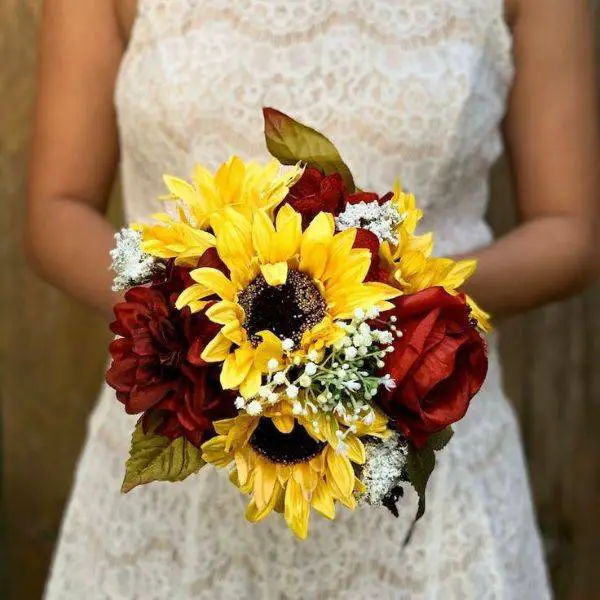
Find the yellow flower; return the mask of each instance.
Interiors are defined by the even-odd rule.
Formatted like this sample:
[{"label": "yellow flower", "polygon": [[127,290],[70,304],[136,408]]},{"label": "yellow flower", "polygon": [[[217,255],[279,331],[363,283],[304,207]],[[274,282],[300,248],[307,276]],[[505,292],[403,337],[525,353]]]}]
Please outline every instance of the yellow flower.
[{"label": "yellow flower", "polygon": [[[397,229],[397,244],[393,245],[386,241],[380,246],[380,256],[383,266],[389,271],[399,287],[406,294],[412,294],[430,287],[440,286],[450,293],[455,294],[460,293],[460,288],[476,269],[477,261],[472,259],[457,261],[447,258],[431,257],[433,249],[433,234],[416,235],[415,230],[423,215],[421,210],[417,209],[414,195],[402,192],[399,183],[395,183],[393,200],[403,218]],[[473,299],[466,296],[474,317],[484,331],[491,331],[490,316],[477,305]]]},{"label": "yellow flower", "polygon": [[[335,519],[335,505],[337,501],[351,510],[356,507],[355,493],[364,491],[364,486],[356,476],[353,464],[362,465],[365,461],[365,449],[357,434],[345,431],[344,451],[338,451],[339,440],[334,434],[332,440],[326,441],[324,436],[315,436],[313,428],[308,429],[306,421],[293,419],[288,402],[281,402],[273,407],[269,407],[260,417],[241,414],[235,418],[215,422],[215,429],[219,435],[202,445],[203,460],[221,468],[233,465],[230,479],[242,492],[252,496],[245,515],[250,522],[259,522],[274,510],[283,513],[288,526],[301,539],[306,539],[311,507],[329,519]],[[379,416],[372,428],[364,426],[361,434],[381,436],[383,417]]]},{"label": "yellow flower", "polygon": [[176,259],[177,265],[190,266],[196,266],[198,258],[203,255],[205,251],[215,245],[215,237],[210,233],[192,226],[184,211],[180,209],[178,221],[166,213],[153,214],[153,219],[161,223],[153,225],[135,224],[131,226],[142,234],[142,250],[148,254],[162,259]]},{"label": "yellow flower", "polygon": [[136,224],[135,228],[141,232],[143,241],[142,249],[149,254],[162,258],[175,258],[178,264],[194,265],[207,248],[214,246],[214,237],[205,231],[224,209],[233,208],[247,215],[260,208],[270,211],[282,202],[291,187],[303,172],[299,166],[293,167],[283,174],[279,174],[280,164],[274,160],[263,166],[256,163],[246,163],[234,156],[221,166],[214,176],[205,168],[199,165],[194,169],[193,184],[171,176],[165,176],[164,180],[170,194],[165,199],[177,201],[179,214],[177,218],[165,213],[153,216],[161,223],[153,225]]},{"label": "yellow flower", "polygon": [[269,351],[279,361],[282,347],[274,340],[291,340],[293,350],[306,356],[312,349],[322,354],[323,349],[339,340],[343,333],[335,321],[352,317],[355,310],[376,307],[383,311],[392,307],[389,300],[402,294],[397,288],[380,283],[364,283],[370,264],[370,252],[365,249],[353,249],[356,230],[350,229],[336,235],[332,214],[320,213],[303,233],[300,214],[286,204],[279,211],[274,223],[265,210],[258,210],[251,219],[235,210],[224,210],[213,223],[218,254],[229,270],[229,277],[214,268],[200,268],[191,272],[191,276],[197,283],[184,291],[176,302],[179,309],[189,305],[193,311],[206,307],[208,297],[215,295],[221,299],[207,309],[206,314],[214,322],[223,326],[220,331],[205,349],[201,357],[208,362],[222,362],[221,383],[224,389],[238,389],[245,398],[256,395],[261,383],[260,371],[265,372]]}]

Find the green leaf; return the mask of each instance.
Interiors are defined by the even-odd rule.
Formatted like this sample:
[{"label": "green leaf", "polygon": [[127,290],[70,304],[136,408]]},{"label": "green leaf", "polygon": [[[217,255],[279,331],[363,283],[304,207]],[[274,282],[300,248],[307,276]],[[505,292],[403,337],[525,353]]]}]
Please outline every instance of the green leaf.
[{"label": "green leaf", "polygon": [[290,165],[303,162],[322,171],[326,176],[335,173],[340,174],[349,192],[354,194],[355,186],[352,174],[332,142],[319,132],[312,128],[302,124],[285,114],[273,108],[263,108],[263,112],[265,124],[265,135],[267,147],[270,153],[283,164]]},{"label": "green leaf", "polygon": [[414,521],[418,521],[424,515],[426,504],[426,498],[425,494],[428,481],[435,466],[435,453],[430,447],[426,446],[418,450],[411,446],[407,457],[406,468],[408,478],[418,495],[419,499],[418,510]]},{"label": "green leaf", "polygon": [[201,458],[202,452],[183,437],[173,440],[154,433],[156,423],[152,424],[145,435],[140,419],[133,433],[129,459],[126,464],[126,472],[121,491],[126,494],[138,486],[157,481],[167,481],[174,482],[181,481],[200,470],[205,463]]},{"label": "green leaf", "polygon": [[419,501],[417,513],[415,519],[416,522],[423,516],[426,506],[426,490],[429,479],[435,467],[436,461],[435,452],[443,449],[453,436],[453,431],[450,426],[444,430],[431,436],[423,447],[418,449],[409,444],[409,452],[407,457],[406,468],[408,478],[417,493],[419,497]]},{"label": "green leaf", "polygon": [[428,440],[426,445],[435,451],[440,451],[449,443],[452,438],[454,434],[452,427],[448,427],[440,432],[431,436]]}]

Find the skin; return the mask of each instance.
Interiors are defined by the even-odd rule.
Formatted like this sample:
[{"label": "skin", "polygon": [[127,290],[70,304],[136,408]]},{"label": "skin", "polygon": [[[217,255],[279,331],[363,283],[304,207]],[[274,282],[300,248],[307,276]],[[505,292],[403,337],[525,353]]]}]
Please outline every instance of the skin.
[{"label": "skin", "polygon": [[[506,15],[514,35],[516,76],[504,128],[515,183],[521,224],[492,245],[473,254],[480,266],[465,289],[497,317],[519,312],[580,291],[597,276],[599,263],[600,208],[598,200],[599,150],[594,58],[590,16],[586,0],[507,0]],[[25,247],[33,267],[48,281],[110,319],[118,295],[111,292],[108,252],[112,247],[114,231],[104,216],[109,191],[115,175],[119,157],[116,117],[112,101],[117,73],[136,14],[135,0],[116,0],[112,3],[93,0],[45,0],[41,39],[38,96],[31,160]]]}]

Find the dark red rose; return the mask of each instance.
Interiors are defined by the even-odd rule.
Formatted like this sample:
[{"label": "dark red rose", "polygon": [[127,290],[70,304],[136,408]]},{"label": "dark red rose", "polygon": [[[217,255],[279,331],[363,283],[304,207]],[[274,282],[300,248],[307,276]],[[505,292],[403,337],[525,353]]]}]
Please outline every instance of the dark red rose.
[{"label": "dark red rose", "polygon": [[345,204],[357,204],[362,202],[367,203],[376,202],[381,205],[387,202],[393,198],[393,192],[389,192],[383,196],[380,197],[378,194],[372,192],[368,192],[360,191],[345,197]]},{"label": "dark red rose", "polygon": [[388,281],[389,277],[389,272],[381,266],[381,262],[379,256],[379,251],[380,243],[378,238],[373,232],[359,227],[356,231],[356,236],[353,248],[367,248],[371,253],[371,266],[367,275],[364,281],[371,282],[377,281],[384,283]]},{"label": "dark red rose", "polygon": [[389,373],[396,385],[395,389],[383,391],[378,398],[379,405],[401,431],[419,448],[425,444],[429,436],[442,430],[459,420],[465,415],[471,400],[481,387],[486,376],[488,363],[485,342],[473,325],[469,308],[463,295],[453,296],[439,286],[395,300],[396,308],[388,314],[397,316],[397,328],[404,334],[393,342],[394,352],[387,354],[383,371]]},{"label": "dark red rose", "polygon": [[344,202],[345,188],[341,175],[337,173],[325,176],[317,168],[307,167],[299,180],[290,189],[284,201],[289,204],[302,215],[303,227],[306,227],[319,212],[329,212],[336,215],[342,210]]},{"label": "dark red rose", "polygon": [[200,357],[205,346],[217,333],[219,326],[214,324],[202,313],[192,314],[188,308],[178,312],[174,305],[175,299],[186,286],[189,275],[189,270],[170,265],[168,279],[148,287],[136,287],[126,293],[124,302],[117,304],[114,309],[116,319],[111,325],[111,330],[120,337],[111,342],[110,351],[113,359],[106,376],[107,383],[115,389],[118,400],[124,404],[127,414],[156,414],[162,419],[157,432],[172,438],[184,435],[197,446],[214,434],[212,421],[235,415],[232,396],[218,388],[218,369],[203,362]]}]

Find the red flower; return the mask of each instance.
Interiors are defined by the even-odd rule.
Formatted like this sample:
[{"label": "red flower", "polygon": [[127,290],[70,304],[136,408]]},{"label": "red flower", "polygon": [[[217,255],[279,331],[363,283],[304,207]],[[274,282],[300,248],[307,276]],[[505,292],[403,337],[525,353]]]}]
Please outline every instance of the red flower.
[{"label": "red flower", "polygon": [[425,444],[429,436],[444,429],[464,416],[474,395],[480,390],[486,375],[488,363],[485,342],[471,323],[470,311],[463,295],[453,296],[440,287],[425,290],[416,294],[402,297],[395,301],[396,309],[391,313],[397,317],[397,326],[404,334],[393,343],[394,351],[386,356],[384,372],[389,373],[396,385],[396,389],[386,390],[378,396],[378,403],[395,424],[418,448]]},{"label": "red flower", "polygon": [[380,243],[378,238],[373,232],[359,227],[356,231],[356,236],[353,248],[367,248],[371,253],[371,266],[365,279],[368,282],[379,282],[386,283],[389,278],[389,272],[381,266],[379,255],[379,251]]},{"label": "red flower", "polygon": [[188,308],[181,311],[175,310],[174,301],[186,285],[189,270],[171,266],[168,280],[148,287],[136,287],[126,293],[124,302],[117,304],[114,309],[116,319],[111,325],[111,330],[120,337],[111,343],[110,350],[113,360],[106,376],[107,383],[116,390],[118,400],[124,404],[127,414],[145,413],[144,422],[150,413],[163,419],[156,431],[173,439],[183,435],[198,446],[214,434],[212,421],[235,415],[232,396],[222,391],[218,384],[218,372],[199,358],[203,350],[219,328],[202,313],[192,315]]},{"label": "red flower", "polygon": [[302,215],[303,227],[306,227],[319,212],[329,212],[336,215],[343,209],[345,189],[342,177],[337,173],[325,176],[317,168],[307,167],[299,180],[291,187],[285,200],[298,212]]},{"label": "red flower", "polygon": [[383,196],[379,197],[378,194],[371,192],[365,192],[361,191],[350,195],[347,195],[345,199],[346,204],[357,204],[362,202],[367,203],[376,202],[381,205],[387,202],[393,198],[393,192],[389,192]]}]

